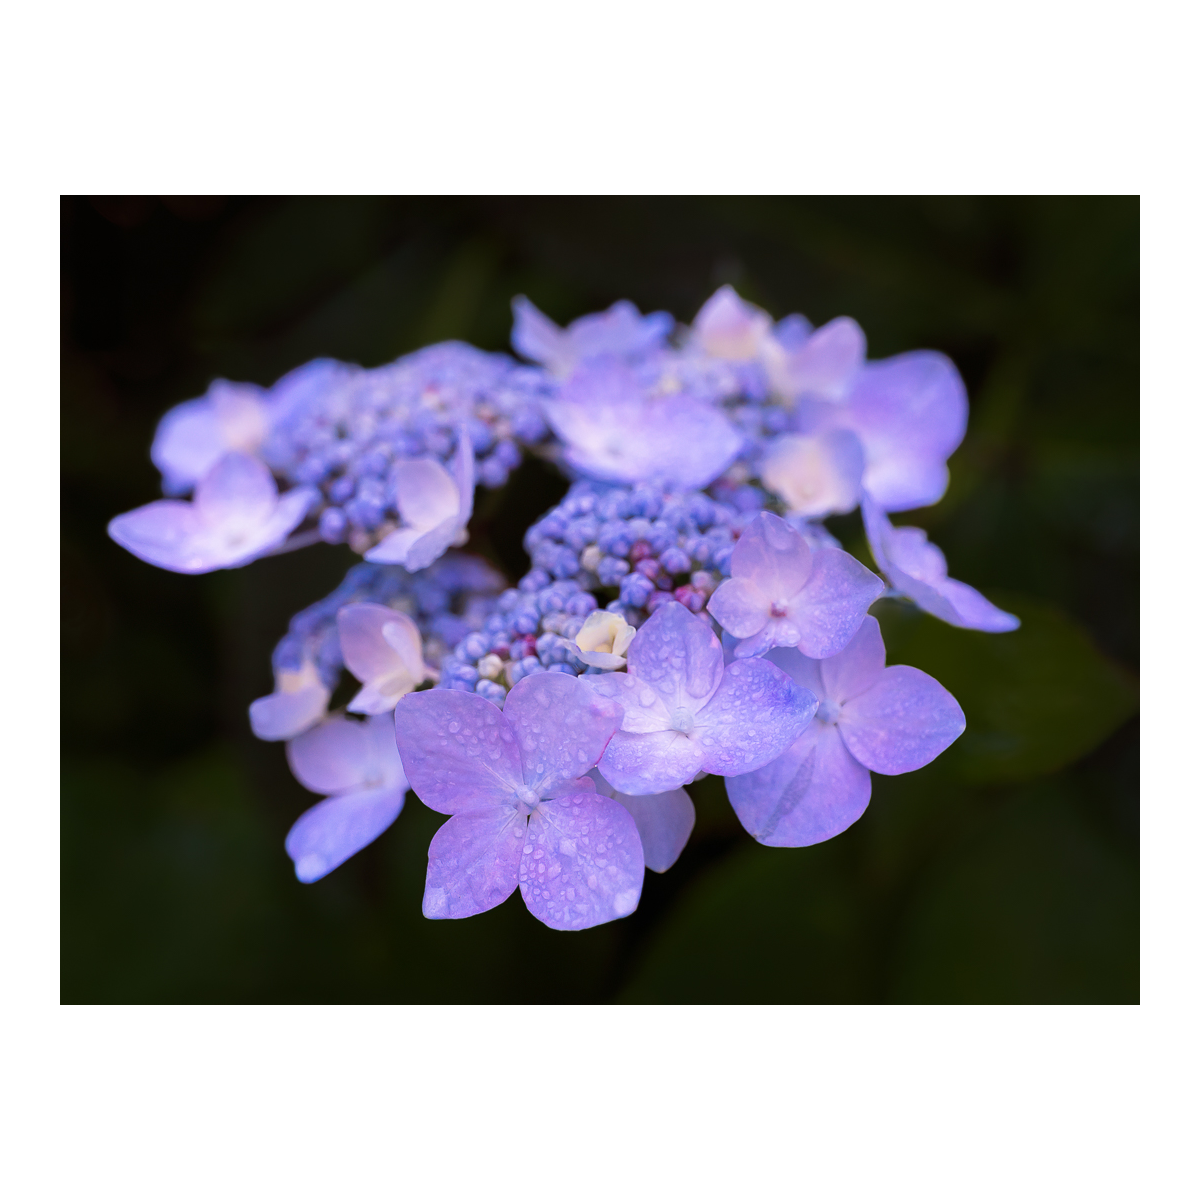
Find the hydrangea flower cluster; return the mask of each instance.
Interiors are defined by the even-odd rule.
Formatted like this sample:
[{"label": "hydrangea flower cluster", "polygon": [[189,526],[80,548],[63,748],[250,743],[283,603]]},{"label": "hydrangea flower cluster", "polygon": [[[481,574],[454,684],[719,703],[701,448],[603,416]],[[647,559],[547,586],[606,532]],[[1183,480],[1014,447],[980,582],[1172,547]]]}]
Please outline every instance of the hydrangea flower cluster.
[{"label": "hydrangea flower cluster", "polygon": [[[267,388],[221,381],[163,417],[151,451],[168,497],[112,519],[110,536],[150,564],[190,574],[232,567],[320,540],[346,543],[365,558],[330,596],[295,615],[272,657],[276,689],[250,705],[250,725],[260,738],[283,741],[294,776],[322,799],[299,818],[284,843],[301,881],[315,882],[381,834],[397,818],[408,790],[449,819],[432,840],[423,910],[428,918],[463,918],[492,908],[518,890],[530,912],[552,928],[577,930],[626,916],[638,906],[644,870],[667,871],[684,851],[696,817],[686,786],[705,775],[720,775],[743,827],[763,844],[799,848],[836,836],[860,817],[870,798],[870,774],[915,771],[944,751],[966,728],[961,707],[936,680],[908,666],[888,666],[872,603],[897,596],[956,626],[1004,633],[1019,622],[949,574],[944,557],[919,528],[894,526],[889,514],[937,502],[948,484],[947,460],[966,432],[967,396],[952,362],[930,350],[869,362],[864,332],[847,316],[815,329],[798,314],[777,321],[723,286],[684,328],[667,313],[642,314],[626,300],[562,328],[518,296],[511,344],[526,362],[450,341],[372,369],[316,359]],[[525,532],[531,568],[513,587],[486,561],[453,548],[469,546],[475,487],[501,488],[526,452],[555,462],[571,482],[565,498]],[[858,508],[878,573],[845,552],[821,521]],[[356,682],[352,697],[330,711],[346,671]]]}]

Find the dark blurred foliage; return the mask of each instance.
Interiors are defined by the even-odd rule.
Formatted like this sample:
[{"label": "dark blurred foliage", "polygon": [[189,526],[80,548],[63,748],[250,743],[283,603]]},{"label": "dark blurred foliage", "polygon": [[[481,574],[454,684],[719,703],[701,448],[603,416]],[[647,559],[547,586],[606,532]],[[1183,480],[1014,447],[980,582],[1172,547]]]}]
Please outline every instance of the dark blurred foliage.
[{"label": "dark blurred foliage", "polygon": [[[1138,640],[1138,201],[1131,199],[360,199],[69,198],[62,202],[63,607],[62,994],[65,1001],[586,1001],[1135,1002],[1138,997],[1138,741],[1134,717]],[[687,320],[722,281],[777,315],[856,316],[876,358],[919,346],[945,350],[961,368],[971,397],[971,423],[944,502],[912,517],[946,550],[953,572],[1025,618],[1020,632],[998,636],[955,630],[890,602],[879,605],[890,657],[931,671],[961,699],[969,731],[929,769],[896,778],[877,777],[867,815],[845,835],[812,849],[763,849],[740,829],[715,778],[694,787],[699,827],[679,863],[666,876],[648,875],[641,906],[631,918],[579,934],[552,933],[527,914],[518,898],[467,922],[427,922],[420,913],[426,845],[441,819],[411,797],[393,829],[331,876],[309,888],[296,883],[281,844],[291,822],[314,799],[289,776],[281,747],[252,739],[245,708],[271,687],[269,653],[291,614],[333,588],[353,557],[325,545],[205,577],[176,576],[142,564],[106,539],[106,520],[159,495],[148,449],[158,416],[219,376],[265,383],[318,354],[376,365],[429,342],[457,336],[493,350],[507,346],[510,297],[521,291],[562,322],[625,297]],[[523,569],[520,534],[565,486],[547,468],[526,466],[503,494],[482,500],[472,542],[514,574]],[[866,555],[854,516],[832,523],[849,548]]]}]

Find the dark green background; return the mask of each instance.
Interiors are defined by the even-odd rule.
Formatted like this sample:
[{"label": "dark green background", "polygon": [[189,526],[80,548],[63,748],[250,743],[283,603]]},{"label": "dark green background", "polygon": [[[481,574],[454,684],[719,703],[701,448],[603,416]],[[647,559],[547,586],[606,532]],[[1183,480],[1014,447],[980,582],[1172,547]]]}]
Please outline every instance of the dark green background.
[{"label": "dark green background", "polygon": [[[62,994],[64,1001],[768,1001],[1135,1002],[1138,997],[1138,746],[1135,714],[1138,643],[1138,205],[1136,199],[96,199],[63,200],[63,583]],[[722,281],[779,316],[799,310],[818,323],[847,312],[866,329],[872,358],[925,346],[951,354],[968,382],[972,418],[944,501],[913,516],[947,552],[952,571],[1025,618],[1021,632],[997,636],[956,630],[892,604],[877,605],[892,660],[927,668],[956,694],[968,715],[968,733],[929,769],[889,780],[875,775],[871,808],[848,833],[814,849],[763,849],[739,828],[715,778],[695,787],[699,826],[680,861],[666,876],[648,875],[641,905],[631,918],[578,934],[553,933],[528,915],[518,897],[467,922],[426,922],[420,914],[426,845],[441,819],[413,798],[385,836],[317,885],[297,884],[281,842],[312,797],[290,778],[281,747],[252,739],[245,707],[271,687],[269,654],[291,614],[332,589],[353,557],[326,545],[199,578],[149,568],[106,540],[106,520],[159,495],[148,449],[157,417],[219,376],[265,382],[319,354],[375,365],[432,341],[459,336],[488,349],[507,346],[510,296],[521,291],[561,321],[626,298],[687,320]],[[472,543],[515,575],[523,569],[520,534],[564,487],[546,468],[527,466],[477,514]],[[857,516],[832,523],[849,548],[864,553]]]}]

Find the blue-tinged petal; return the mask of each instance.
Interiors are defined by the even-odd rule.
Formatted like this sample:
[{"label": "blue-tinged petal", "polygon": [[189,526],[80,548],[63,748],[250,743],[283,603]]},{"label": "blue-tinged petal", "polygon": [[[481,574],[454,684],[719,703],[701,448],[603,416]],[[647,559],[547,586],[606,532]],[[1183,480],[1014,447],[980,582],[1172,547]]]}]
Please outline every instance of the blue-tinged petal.
[{"label": "blue-tinged petal", "polygon": [[531,814],[519,868],[520,892],[531,913],[551,928],[569,930],[587,928],[629,915],[636,908],[641,892],[645,866],[641,841],[632,815],[615,800],[594,792],[576,791],[560,799],[542,802]]},{"label": "blue-tinged petal", "polygon": [[252,731],[260,739],[270,741],[290,740],[299,736],[324,718],[330,696],[330,690],[317,682],[291,691],[278,691],[255,700],[249,705],[249,714]]},{"label": "blue-tinged petal", "polygon": [[441,463],[432,458],[397,461],[392,470],[392,488],[397,507],[406,525],[426,532],[458,514],[460,503],[459,488],[453,476]]},{"label": "blue-tinged petal", "polygon": [[820,660],[808,660],[817,662],[822,683],[821,696],[839,705],[866,691],[878,683],[885,666],[885,649],[878,621],[873,616],[867,616],[855,635],[840,653]]},{"label": "blue-tinged petal", "polygon": [[628,671],[656,691],[670,712],[681,705],[697,712],[710,699],[720,683],[723,667],[723,657],[718,639],[706,622],[678,602],[673,601],[659,608],[639,630],[628,649]]},{"label": "blue-tinged petal", "polygon": [[771,650],[765,658],[781,668],[801,687],[811,692],[820,700],[825,699],[825,691],[820,669],[819,660],[809,658],[793,648],[780,648]]},{"label": "blue-tinged petal", "polygon": [[200,519],[208,526],[251,530],[261,526],[269,520],[277,505],[278,491],[269,469],[260,459],[243,453],[231,452],[223,456],[198,483],[195,491],[194,506]]},{"label": "blue-tinged petal", "polygon": [[814,554],[813,570],[803,590],[787,604],[787,616],[799,629],[798,648],[809,657],[824,658],[840,651],[860,627],[869,607],[884,591],[883,581],[845,551],[825,547]]},{"label": "blue-tinged petal", "polygon": [[285,849],[295,864],[296,875],[301,882],[310,883],[320,879],[374,840],[392,824],[403,807],[405,790],[402,786],[351,792],[331,797],[307,810],[295,823],[286,838]]},{"label": "blue-tinged petal", "polygon": [[885,668],[875,685],[843,704],[838,726],[848,748],[857,760],[869,769],[883,774],[894,775],[919,769],[934,759],[963,733],[966,723],[962,710],[952,695],[928,674],[908,665]]},{"label": "blue-tinged petal", "polygon": [[1008,632],[1020,626],[1019,618],[1000,609],[967,584],[947,578],[945,558],[938,547],[928,541],[925,531],[914,527],[893,528],[887,516],[872,496],[864,495],[862,505],[864,527],[873,556],[891,585],[926,611],[952,625],[990,632]]},{"label": "blue-tinged petal", "polygon": [[641,681],[634,675],[623,672],[607,672],[602,674],[581,677],[581,682],[599,694],[619,704],[624,709],[619,728],[627,733],[644,733],[661,732],[671,728],[670,713],[658,692],[648,684]]},{"label": "blue-tinged petal", "polygon": [[779,758],[757,771],[727,780],[726,789],[733,807],[744,827],[760,842],[769,846],[792,847],[812,845],[836,836],[860,818],[869,803],[871,788],[869,771],[849,754],[836,727],[815,720]]},{"label": "blue-tinged petal", "polygon": [[201,573],[213,570],[216,566],[198,543],[202,527],[190,503],[174,500],[159,500],[115,517],[109,523],[107,531],[113,540],[142,560],[158,567],[182,573]]},{"label": "blue-tinged petal", "polygon": [[786,366],[786,394],[790,396],[816,395],[829,400],[836,400],[842,397],[865,359],[866,337],[859,325],[850,317],[838,317],[814,331],[799,348],[788,355]]},{"label": "blue-tinged petal", "polygon": [[497,808],[490,811],[455,815],[438,830],[429,845],[426,885],[421,909],[427,918],[436,919],[467,917],[497,907],[517,888],[519,865],[526,839],[527,819],[513,808]]},{"label": "blue-tinged petal", "polygon": [[662,793],[692,781],[702,768],[703,757],[701,748],[697,741],[675,730],[634,734],[618,730],[614,735],[598,765],[599,771],[614,788],[631,795],[646,795]]},{"label": "blue-tinged petal", "polygon": [[738,660],[725,668],[723,678],[711,701],[697,713],[691,740],[700,746],[703,769],[712,774],[731,776],[753,771],[774,759],[788,747],[811,720],[817,708],[817,698],[810,692],[801,688],[783,671],[773,664],[761,659]]},{"label": "blue-tinged petal", "polygon": [[805,539],[796,529],[774,514],[762,512],[748,525],[736,543],[731,558],[731,570],[734,577],[748,581],[768,600],[784,600],[801,590],[809,579],[813,566],[813,555]]},{"label": "blue-tinged petal", "polygon": [[936,503],[944,493],[949,478],[945,462],[960,443],[965,432],[967,416],[966,390],[956,368],[948,358],[934,351],[915,351],[865,365],[856,375],[846,400],[836,408],[835,424],[856,431],[865,449],[864,488],[888,511],[912,509]]},{"label": "blue-tinged petal", "polygon": [[151,460],[164,476],[164,490],[175,495],[187,492],[205,475],[228,448],[223,440],[213,405],[206,396],[179,404],[168,411],[159,422],[151,448]]},{"label": "blue-tinged petal", "polygon": [[770,615],[770,600],[751,579],[729,578],[720,584],[708,601],[707,610],[729,634],[737,638],[749,638],[760,632],[768,622]]},{"label": "blue-tinged petal", "polygon": [[395,709],[396,737],[404,770],[411,787],[426,806],[443,813],[476,812],[499,806],[512,807],[516,793],[524,786],[520,754],[512,727],[502,711],[481,696],[453,690],[435,689],[403,696]]},{"label": "blue-tinged petal", "polygon": [[556,673],[541,673],[521,679],[508,694],[503,713],[511,725],[521,751],[525,785],[541,796],[548,795],[560,785],[584,775],[598,762],[621,720],[622,706],[585,686],[577,677]]},{"label": "blue-tinged petal", "polygon": [[610,796],[627,809],[634,820],[642,845],[646,868],[661,873],[670,868],[678,859],[692,832],[695,822],[695,807],[687,792],[680,788],[656,795],[636,796],[618,791],[609,784],[597,770],[590,773],[596,783],[596,790]]}]

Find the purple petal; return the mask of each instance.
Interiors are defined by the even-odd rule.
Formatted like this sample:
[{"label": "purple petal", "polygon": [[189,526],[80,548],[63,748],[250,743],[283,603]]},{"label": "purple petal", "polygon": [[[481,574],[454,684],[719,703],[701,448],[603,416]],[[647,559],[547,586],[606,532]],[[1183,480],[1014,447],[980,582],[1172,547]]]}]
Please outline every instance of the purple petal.
[{"label": "purple petal", "polygon": [[996,633],[1009,632],[1019,627],[1021,621],[1017,616],[1006,612],[989,601],[975,589],[957,580],[947,579],[937,585],[936,590],[952,605],[956,618],[952,623],[961,627]]},{"label": "purple petal", "polygon": [[990,632],[1008,632],[1020,626],[1019,618],[1000,609],[968,585],[946,577],[946,563],[940,549],[928,541],[925,531],[914,527],[894,528],[877,502],[869,494],[862,497],[862,515],[869,544],[876,562],[894,588],[926,611],[952,625]]},{"label": "purple petal", "polygon": [[866,351],[866,339],[861,327],[850,317],[838,317],[814,331],[800,348],[789,357],[788,372],[792,395],[813,394],[835,400],[843,395],[854,374],[863,363]]},{"label": "purple petal", "polygon": [[956,368],[947,357],[932,351],[915,351],[864,366],[858,373],[846,399],[837,409],[836,424],[857,432],[864,446],[866,465],[862,484],[886,511],[904,510],[933,504],[943,496],[949,478],[945,462],[960,443],[966,430],[967,402],[965,389]]},{"label": "purple petal", "polygon": [[514,733],[506,715],[481,696],[452,690],[435,689],[403,696],[395,709],[396,737],[404,770],[411,787],[428,807],[443,813],[477,812],[496,806],[510,807],[518,790],[524,786],[520,755]]},{"label": "purple petal", "polygon": [[885,649],[878,621],[873,616],[867,616],[855,635],[840,653],[818,661],[822,683],[821,696],[841,705],[877,684],[885,666]]},{"label": "purple petal", "polygon": [[576,792],[559,800],[542,802],[530,816],[526,843],[520,864],[520,891],[531,913],[551,928],[567,930],[587,928],[629,915],[638,906],[644,874],[644,859],[640,837],[631,814],[614,800],[593,792]]},{"label": "purple petal", "polygon": [[675,326],[674,318],[667,312],[656,312],[643,316],[634,304],[626,300],[619,300],[602,313],[589,314],[577,319],[568,327],[567,338],[573,355],[580,360],[606,356],[629,358],[640,356],[658,348]]},{"label": "purple petal", "polygon": [[811,692],[820,700],[825,699],[825,690],[818,660],[808,658],[793,648],[779,648],[771,650],[766,659],[781,668],[801,687]]},{"label": "purple petal", "polygon": [[509,897],[517,886],[519,865],[526,842],[527,819],[511,807],[489,811],[456,815],[438,829],[429,846],[426,884],[422,907],[425,917],[433,919],[468,917],[495,907]]},{"label": "purple petal", "polygon": [[590,773],[596,782],[596,790],[610,796],[627,809],[633,818],[641,840],[646,868],[663,873],[676,862],[688,840],[695,824],[695,807],[687,792],[680,788],[656,795],[636,796],[617,791],[596,770]]},{"label": "purple petal", "polygon": [[310,791],[326,795],[360,789],[369,785],[369,764],[370,750],[366,724],[343,717],[332,717],[290,741],[286,749],[288,762],[294,776]]},{"label": "purple petal", "polygon": [[909,666],[887,667],[875,685],[843,705],[838,726],[849,750],[865,767],[882,774],[894,775],[916,770],[934,759],[963,733],[966,722],[961,708],[950,693],[928,674]]},{"label": "purple petal", "polygon": [[233,452],[223,456],[197,485],[194,502],[197,514],[204,523],[213,526],[231,525],[240,528],[254,528],[267,522],[274,512],[278,497],[277,487],[267,466],[260,459],[241,453]]},{"label": "purple petal", "polygon": [[674,730],[636,734],[618,731],[614,735],[598,765],[601,774],[616,789],[631,795],[646,795],[662,793],[692,781],[702,768],[703,755],[698,741]]},{"label": "purple petal", "polygon": [[785,501],[791,514],[809,518],[820,518],[833,514],[851,512],[859,502],[863,469],[863,449],[856,433],[843,429],[828,429],[813,436],[787,434],[773,439],[763,459],[761,474],[764,484]]},{"label": "purple petal", "polygon": [[578,370],[563,387],[557,400],[544,402],[545,417],[565,444],[564,457],[575,469],[597,478],[630,483],[651,480],[686,488],[704,487],[728,467],[741,449],[742,438],[717,408],[684,395],[646,396],[631,371],[609,361]]},{"label": "purple petal", "polygon": [[628,653],[629,672],[654,689],[663,700],[669,713],[681,705],[695,711],[709,701],[720,682],[723,668],[723,658],[719,641],[707,623],[675,600],[658,608],[638,631],[630,645]]},{"label": "purple petal", "polygon": [[320,879],[375,839],[394,822],[403,807],[405,788],[373,788],[331,797],[306,811],[291,828],[285,842],[285,849],[294,862],[296,875],[301,882],[310,883]]},{"label": "purple petal", "polygon": [[413,546],[425,536],[424,531],[414,528],[405,528],[394,531],[363,555],[367,562],[404,565]]},{"label": "purple petal", "polygon": [[457,518],[460,525],[465,526],[472,515],[475,483],[475,464],[474,449],[465,425],[458,428],[458,440],[452,467],[453,476],[458,492],[458,507]]},{"label": "purple petal", "polygon": [[813,567],[813,556],[803,536],[785,521],[772,513],[760,513],[743,531],[732,552],[731,567],[733,576],[750,581],[767,600],[783,600],[792,596],[806,585]]},{"label": "purple petal", "polygon": [[772,322],[768,314],[743,300],[730,285],[723,285],[703,305],[693,323],[693,334],[707,355],[732,361],[748,361],[757,357],[770,330]]},{"label": "purple petal", "polygon": [[726,786],[730,801],[742,824],[758,841],[770,846],[798,847],[820,843],[844,831],[864,813],[871,795],[870,772],[849,754],[836,728],[815,720],[784,754],[760,770],[727,780]]},{"label": "purple petal", "polygon": [[107,528],[109,536],[120,545],[144,561],[162,568],[182,573],[201,573],[214,569],[207,556],[196,548],[201,526],[191,504],[175,500],[159,500],[113,518]]},{"label": "purple petal", "polygon": [[817,708],[817,699],[812,693],[801,688],[783,671],[763,659],[738,660],[726,667],[721,683],[711,701],[696,716],[692,740],[700,745],[703,769],[713,774],[733,776],[753,771],[776,758],[788,747],[811,720]]},{"label": "purple petal", "polygon": [[707,610],[725,631],[738,638],[749,638],[760,632],[768,622],[770,611],[770,599],[761,592],[756,584],[750,579],[731,578],[724,581],[718,586],[708,601]]},{"label": "purple petal", "polygon": [[545,365],[554,370],[569,369],[570,359],[563,330],[524,296],[516,296],[512,302],[514,323],[511,335],[511,344],[518,353],[531,360]]},{"label": "purple petal", "polygon": [[417,571],[429,566],[443,555],[450,546],[462,544],[465,540],[464,527],[457,514],[414,540],[408,550],[403,561],[408,570]]},{"label": "purple petal", "polygon": [[212,403],[206,396],[174,406],[164,415],[158,424],[151,449],[151,460],[164,476],[164,489],[177,494],[190,490],[199,479],[205,475],[228,448],[223,439]]},{"label": "purple petal", "polygon": [[544,796],[564,782],[577,779],[596,765],[621,720],[622,707],[586,686],[575,677],[557,673],[541,673],[521,679],[508,694],[503,713],[509,722],[520,746],[525,785]]},{"label": "purple petal", "polygon": [[433,459],[398,460],[392,470],[392,487],[398,509],[406,525],[426,531],[457,515],[459,508],[459,489],[454,478],[441,463]]},{"label": "purple petal", "polygon": [[627,733],[641,733],[662,732],[671,728],[670,714],[658,692],[635,676],[624,672],[608,672],[603,674],[582,677],[581,682],[598,694],[622,706],[623,714],[619,728]]},{"label": "purple petal", "polygon": [[339,640],[346,667],[366,686],[350,705],[350,711],[374,713],[391,712],[401,694],[412,690],[429,675],[422,658],[420,633],[410,617],[386,606],[373,603],[355,603],[342,607],[337,614]]},{"label": "purple petal", "polygon": [[320,684],[313,684],[290,692],[276,692],[253,701],[249,707],[251,728],[256,737],[268,741],[291,740],[309,729],[325,717],[330,691]]},{"label": "purple petal", "polygon": [[814,554],[813,571],[805,587],[788,607],[788,616],[799,627],[800,635],[797,644],[802,653],[815,658],[825,658],[840,651],[860,627],[869,607],[884,591],[884,583],[852,556],[838,549],[824,548]]}]

